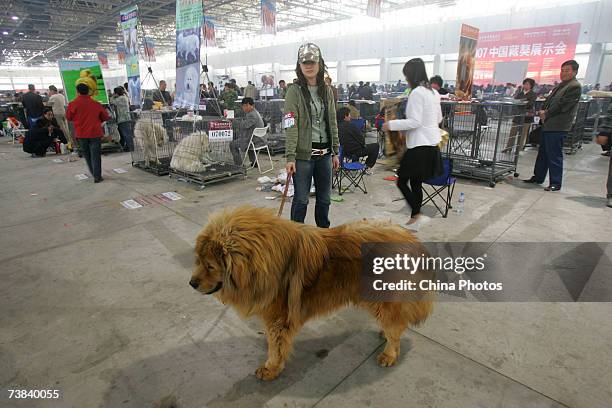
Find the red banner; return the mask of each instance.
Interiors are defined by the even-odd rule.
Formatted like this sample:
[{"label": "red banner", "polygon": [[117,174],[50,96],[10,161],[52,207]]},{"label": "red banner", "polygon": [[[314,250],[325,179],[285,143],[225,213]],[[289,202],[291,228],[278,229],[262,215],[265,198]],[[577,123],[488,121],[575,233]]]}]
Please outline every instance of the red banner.
[{"label": "red banner", "polygon": [[552,84],[556,81],[560,81],[559,74],[561,65],[564,61],[573,59],[580,29],[580,23],[572,24],[541,27],[480,33],[478,40],[478,47],[476,53],[476,65],[474,75],[474,84],[485,85],[492,83],[495,69],[495,63],[511,61],[528,61],[527,77],[534,79],[538,84]]}]

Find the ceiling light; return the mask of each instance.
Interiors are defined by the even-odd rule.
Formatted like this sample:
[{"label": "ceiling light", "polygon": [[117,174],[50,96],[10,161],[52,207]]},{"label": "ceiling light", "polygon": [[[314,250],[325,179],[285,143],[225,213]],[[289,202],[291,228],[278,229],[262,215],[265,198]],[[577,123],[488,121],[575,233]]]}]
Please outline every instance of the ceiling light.
[{"label": "ceiling light", "polygon": [[24,33],[22,32],[17,33],[20,35],[24,35]]},{"label": "ceiling light", "polygon": [[19,19],[19,17],[17,16],[13,16],[11,17],[13,21],[14,19],[15,21]]},{"label": "ceiling light", "polygon": [[3,34],[4,35],[8,35],[9,33],[7,31],[3,31],[2,35]]}]

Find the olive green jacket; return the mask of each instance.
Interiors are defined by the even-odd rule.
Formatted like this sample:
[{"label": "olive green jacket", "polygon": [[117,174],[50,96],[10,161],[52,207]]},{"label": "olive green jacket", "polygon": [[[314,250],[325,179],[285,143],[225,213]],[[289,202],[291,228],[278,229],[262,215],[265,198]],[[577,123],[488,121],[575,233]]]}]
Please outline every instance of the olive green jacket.
[{"label": "olive green jacket", "polygon": [[[287,162],[295,162],[295,160],[310,160],[312,149],[312,131],[310,115],[310,108],[307,104],[299,85],[290,85],[287,89],[285,97],[285,104],[284,109],[285,117],[283,125],[286,133],[286,141],[285,146]],[[338,155],[339,142],[335,103],[332,91],[327,85],[327,100],[325,106],[325,115],[326,127],[330,144],[331,154]],[[293,116],[293,126],[287,126],[288,116]]]},{"label": "olive green jacket", "polygon": [[546,110],[547,114],[542,129],[543,131],[558,132],[567,132],[571,130],[576,116],[581,95],[582,88],[579,82],[574,77],[573,79],[559,84],[552,91],[550,95],[545,101],[542,109]]}]

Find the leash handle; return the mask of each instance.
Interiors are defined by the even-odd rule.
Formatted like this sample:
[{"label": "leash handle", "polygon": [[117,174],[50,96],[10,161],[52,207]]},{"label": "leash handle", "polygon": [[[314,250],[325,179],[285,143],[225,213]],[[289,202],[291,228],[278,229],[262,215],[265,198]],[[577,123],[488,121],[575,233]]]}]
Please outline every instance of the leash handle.
[{"label": "leash handle", "polygon": [[292,175],[293,174],[288,172],[287,174],[287,178],[285,186],[282,197],[281,202],[277,216],[280,217],[282,214],[283,209],[286,199],[289,185],[290,185]]}]

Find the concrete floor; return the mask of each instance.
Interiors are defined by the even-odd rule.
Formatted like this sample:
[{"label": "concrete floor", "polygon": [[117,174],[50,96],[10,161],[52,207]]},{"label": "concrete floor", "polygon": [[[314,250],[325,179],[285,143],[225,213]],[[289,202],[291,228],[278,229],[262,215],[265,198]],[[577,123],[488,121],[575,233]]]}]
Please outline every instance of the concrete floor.
[{"label": "concrete floor", "polygon": [[[404,334],[401,361],[395,368],[378,368],[374,358],[383,345],[373,321],[359,311],[350,309],[307,325],[297,339],[294,356],[279,380],[266,384],[255,379],[253,372],[265,358],[266,344],[261,325],[257,320],[243,321],[213,298],[200,296],[188,286],[194,239],[211,212],[240,203],[277,207],[279,202],[264,199],[269,194],[255,191],[257,174],[203,189],[131,168],[128,154],[116,154],[103,157],[105,182],[95,186],[91,179],[79,181],[73,176],[85,172],[84,161],[53,163],[54,156],[32,160],[17,147],[0,138],[0,365],[1,407],[311,407],[612,407],[612,324],[610,303],[441,303],[423,327]],[[508,179],[491,190],[485,183],[460,180],[456,190],[466,192],[465,213],[433,218],[418,234],[423,241],[610,241],[612,237],[611,209],[605,207],[604,185],[608,159],[600,158],[597,146],[587,145],[575,156],[566,156],[565,186],[560,193],[548,193]],[[332,224],[364,217],[382,217],[401,222],[407,217],[399,212],[404,203],[390,201],[399,195],[393,183],[381,180],[389,173],[377,168],[376,174],[367,178],[369,194],[346,193],[344,202],[331,204]],[[184,199],[134,210],[122,208],[121,200],[176,190]],[[7,389],[60,389],[60,401],[8,401]],[[520,175],[529,176],[536,152],[528,150],[521,158]],[[125,175],[111,172],[117,166],[129,170]]]}]

